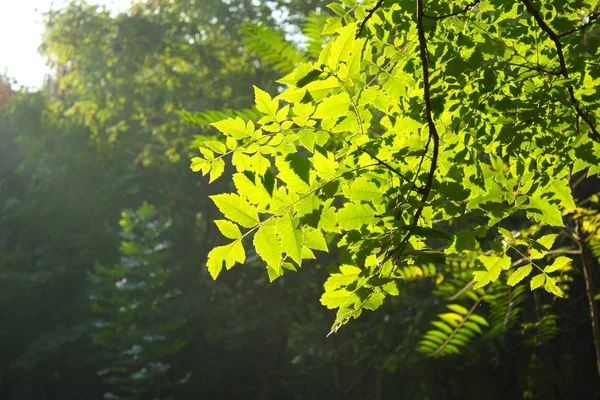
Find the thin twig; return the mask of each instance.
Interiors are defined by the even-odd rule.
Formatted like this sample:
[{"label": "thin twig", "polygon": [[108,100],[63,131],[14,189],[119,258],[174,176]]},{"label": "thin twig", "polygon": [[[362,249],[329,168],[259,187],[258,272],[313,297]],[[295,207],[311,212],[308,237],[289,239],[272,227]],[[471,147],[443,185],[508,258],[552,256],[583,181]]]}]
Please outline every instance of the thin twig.
[{"label": "thin twig", "polygon": [[537,67],[524,64],[514,63],[510,63],[509,61],[508,65],[517,67],[526,68],[527,70],[540,72],[543,73],[556,76],[560,76],[560,72],[552,71],[547,70],[540,67]]},{"label": "thin twig", "polygon": [[459,297],[460,296],[465,292],[475,283],[475,279],[473,279],[468,283],[454,295],[448,298],[448,301],[452,301]]},{"label": "thin twig", "polygon": [[582,175],[576,182],[572,184],[572,187],[575,188],[585,179],[587,178],[588,171],[586,170]]},{"label": "thin twig", "polygon": [[[434,175],[437,168],[437,162],[439,151],[440,138],[433,120],[431,101],[429,75],[429,66],[427,52],[427,42],[425,36],[423,21],[424,12],[423,7],[423,0],[417,0],[417,25],[420,48],[420,57],[422,66],[423,80],[423,96],[425,103],[425,110],[429,133],[429,140],[433,140],[433,150],[429,172],[426,184],[423,192],[421,202],[426,202],[430,193],[433,182]],[[416,225],[424,207],[420,207],[414,216],[413,223]]]},{"label": "thin twig", "polygon": [[557,35],[560,38],[562,38],[570,35],[576,32],[584,30],[588,28],[600,20],[600,12],[592,12],[588,17],[588,22],[585,23],[575,28]]},{"label": "thin twig", "polygon": [[360,24],[357,32],[355,38],[359,38],[365,26],[368,21],[381,6],[383,4],[384,0],[379,0],[372,8],[365,10],[368,12],[367,13],[366,17],[362,20]]},{"label": "thin twig", "polygon": [[458,16],[458,15],[466,13],[481,2],[481,0],[474,0],[463,9],[460,10],[452,13],[439,16],[433,16],[427,15],[423,13],[423,17],[428,19],[435,20],[442,20],[451,17]]}]

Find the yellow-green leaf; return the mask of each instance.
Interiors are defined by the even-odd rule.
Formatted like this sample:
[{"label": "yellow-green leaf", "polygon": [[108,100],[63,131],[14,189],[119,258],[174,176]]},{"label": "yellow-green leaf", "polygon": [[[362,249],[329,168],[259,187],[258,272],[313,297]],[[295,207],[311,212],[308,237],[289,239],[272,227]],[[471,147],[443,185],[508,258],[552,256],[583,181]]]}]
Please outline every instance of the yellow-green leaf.
[{"label": "yellow-green leaf", "polygon": [[282,268],[281,264],[282,260],[282,251],[279,239],[277,235],[277,230],[275,226],[264,225],[256,233],[254,237],[253,243],[257,253],[267,264],[268,266],[272,268],[280,275],[282,274]]},{"label": "yellow-green leaf", "polygon": [[246,201],[238,195],[234,194],[217,194],[210,197],[218,208],[225,216],[227,218],[235,222],[244,227],[249,228],[253,227],[260,222],[257,210]]},{"label": "yellow-green leaf", "polygon": [[281,242],[282,250],[293,260],[299,265],[301,266],[303,241],[302,231],[294,227],[292,219],[288,212],[279,218],[276,225],[277,229],[277,233]]},{"label": "yellow-green leaf", "polygon": [[[535,240],[545,248],[550,251],[558,234],[549,234],[543,236],[539,239]],[[544,257],[547,253],[547,251],[541,250],[536,250],[534,247],[531,252],[531,259],[540,259]]]},{"label": "yellow-green leaf", "polygon": [[530,274],[532,270],[532,266],[531,264],[527,264],[527,265],[521,267],[516,270],[512,273],[508,279],[507,283],[511,286],[515,286],[517,284],[525,278]]},{"label": "yellow-green leaf", "polygon": [[341,229],[351,230],[352,229],[358,229],[365,225],[368,225],[376,223],[375,212],[368,204],[347,203],[344,207],[337,212],[337,216],[338,224]]},{"label": "yellow-green leaf", "polygon": [[530,286],[532,291],[544,285],[546,279],[546,275],[544,274],[540,274],[531,279]]},{"label": "yellow-green leaf", "polygon": [[572,259],[568,257],[562,256],[558,256],[551,265],[549,265],[544,268],[544,272],[549,273],[554,272],[561,269],[568,264],[572,262]]},{"label": "yellow-green leaf", "polygon": [[238,226],[232,222],[228,220],[215,220],[214,222],[217,226],[219,230],[226,238],[233,239],[238,239],[242,237],[242,234]]}]

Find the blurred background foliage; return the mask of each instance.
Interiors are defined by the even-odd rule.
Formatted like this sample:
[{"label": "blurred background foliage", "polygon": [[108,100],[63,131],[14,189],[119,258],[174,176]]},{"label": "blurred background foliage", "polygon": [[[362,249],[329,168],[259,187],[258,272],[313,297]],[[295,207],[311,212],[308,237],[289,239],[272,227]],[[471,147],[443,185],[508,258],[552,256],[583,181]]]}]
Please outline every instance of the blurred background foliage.
[{"label": "blurred background foliage", "polygon": [[322,42],[318,35],[329,11],[324,0],[277,0],[261,2],[250,0],[149,0],[133,3],[129,10],[117,14],[80,0],[46,14],[46,31],[40,50],[54,71],[39,91],[12,89],[8,76],[0,79],[0,366],[0,398],[8,400],[128,399],[453,399],[458,398],[519,399],[593,398],[599,394],[585,297],[572,298],[554,307],[555,318],[535,325],[538,301],[520,302],[520,313],[532,316],[534,327],[515,325],[499,340],[491,334],[478,339],[458,356],[441,359],[426,358],[416,351],[420,339],[445,304],[441,296],[431,296],[432,281],[422,280],[380,309],[328,338],[324,337],[335,317],[318,303],[328,264],[337,263],[335,252],[306,267],[291,279],[286,276],[270,285],[264,269],[250,259],[247,265],[213,282],[204,267],[207,253],[219,237],[213,222],[219,215],[207,195],[227,191],[227,179],[211,186],[189,170],[189,157],[203,138],[213,134],[206,122],[237,109],[252,114],[253,84],[276,94],[276,81],[297,60],[318,54]]}]

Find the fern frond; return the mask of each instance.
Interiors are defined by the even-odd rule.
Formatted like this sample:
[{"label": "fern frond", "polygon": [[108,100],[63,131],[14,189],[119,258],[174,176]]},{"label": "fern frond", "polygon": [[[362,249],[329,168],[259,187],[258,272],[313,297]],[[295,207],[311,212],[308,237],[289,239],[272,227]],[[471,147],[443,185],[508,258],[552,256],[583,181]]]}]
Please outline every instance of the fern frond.
[{"label": "fern frond", "polygon": [[303,34],[307,37],[306,44],[307,48],[306,50],[309,57],[314,58],[318,58],[323,48],[329,37],[321,34],[325,26],[328,16],[312,11],[306,19],[306,21],[302,28]]},{"label": "fern frond", "polygon": [[560,331],[558,324],[559,317],[555,314],[550,313],[550,306],[546,304],[543,308],[547,313],[537,321],[524,323],[521,326],[523,334],[534,333],[529,339],[524,341],[525,344],[535,347],[541,343],[547,343],[556,337]]},{"label": "fern frond", "polygon": [[592,253],[596,258],[600,260],[600,235],[595,235],[589,243],[589,247]]},{"label": "fern frond", "polygon": [[437,273],[437,270],[434,264],[425,264],[421,266],[412,265],[403,267],[396,270],[397,275],[401,278],[406,281],[419,279],[436,277],[436,281],[440,279],[441,275]]},{"label": "fern frond", "polygon": [[297,48],[291,43],[285,39],[284,34],[272,28],[260,25],[246,25],[244,28],[245,37],[243,43],[251,53],[257,56],[266,64],[284,74],[292,72],[297,65],[308,60],[304,53]]},{"label": "fern frond", "polygon": [[481,316],[474,312],[484,297],[482,295],[472,306],[469,310],[458,304],[450,304],[446,307],[451,311],[437,315],[439,319],[431,323],[435,328],[425,333],[419,345],[419,351],[427,354],[431,356],[443,356],[460,353],[461,348],[466,346],[475,335],[482,334],[482,327],[489,327],[488,322]]},{"label": "fern frond", "polygon": [[493,285],[497,292],[487,297],[486,300],[490,305],[490,329],[488,335],[492,337],[499,337],[513,329],[519,321],[519,315],[523,309],[523,305],[527,291],[526,286],[521,283],[513,287],[502,285]]},{"label": "fern frond", "polygon": [[251,120],[260,118],[260,115],[256,109],[245,109],[239,110],[226,109],[222,110],[211,110],[200,112],[179,111],[178,113],[182,118],[182,122],[204,128],[215,122],[217,122],[229,118],[241,117],[245,122]]}]

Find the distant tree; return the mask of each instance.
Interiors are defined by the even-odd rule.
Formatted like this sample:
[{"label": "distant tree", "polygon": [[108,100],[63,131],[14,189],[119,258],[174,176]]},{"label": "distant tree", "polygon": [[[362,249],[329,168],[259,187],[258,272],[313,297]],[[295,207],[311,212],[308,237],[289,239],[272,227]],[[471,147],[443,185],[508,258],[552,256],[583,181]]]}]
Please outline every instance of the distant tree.
[{"label": "distant tree", "polygon": [[170,362],[187,342],[182,335],[182,327],[185,322],[173,305],[173,300],[181,294],[180,290],[173,286],[171,276],[176,266],[167,264],[173,260],[169,253],[171,245],[163,236],[172,223],[169,219],[160,216],[157,209],[145,202],[137,211],[125,210],[120,221],[122,241],[120,247],[121,257],[119,263],[112,266],[96,266],[90,278],[96,286],[92,307],[97,317],[93,339],[105,364],[99,374],[118,391],[104,394],[104,398],[135,399],[149,398],[156,399],[171,399],[172,386],[185,381],[185,376],[177,376],[178,371],[173,371]]}]

